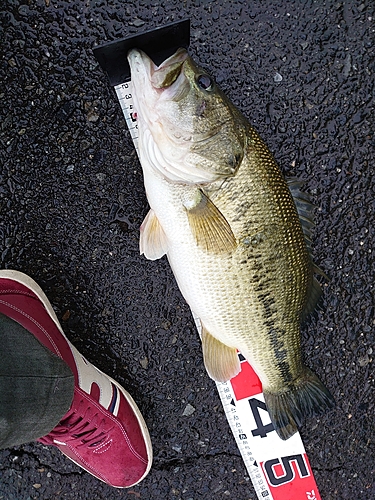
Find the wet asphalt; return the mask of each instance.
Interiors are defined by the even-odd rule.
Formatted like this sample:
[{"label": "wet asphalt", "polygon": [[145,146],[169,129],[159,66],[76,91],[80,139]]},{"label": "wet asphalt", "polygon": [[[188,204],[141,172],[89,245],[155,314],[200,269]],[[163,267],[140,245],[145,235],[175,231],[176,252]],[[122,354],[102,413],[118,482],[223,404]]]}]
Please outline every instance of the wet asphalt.
[{"label": "wet asphalt", "polygon": [[[303,328],[303,351],[307,363],[329,387],[338,403],[335,411],[306,423],[301,433],[323,499],[375,499],[374,268],[374,221],[375,199],[374,162],[374,47],[375,23],[374,2],[369,1],[190,1],[50,0],[2,0],[0,11],[1,40],[0,93],[0,267],[24,271],[38,281],[49,297],[71,342],[91,361],[126,387],[136,400],[148,424],[154,447],[154,463],[148,478],[129,490],[116,490],[101,483],[62,456],[57,450],[36,443],[0,451],[0,500],[57,499],[159,499],[178,500],[219,499],[248,500],[257,498],[225,418],[215,386],[203,368],[200,343],[188,308],[180,294],[165,258],[151,263],[138,255],[139,227],[148,210],[141,170],[115,94],[93,55],[94,46],[188,17],[192,23],[190,52],[212,75],[258,130],[274,154],[285,174],[302,179],[316,206],[316,228],[313,243],[315,260],[331,278],[324,287],[322,306]],[[188,417],[183,414],[188,403],[195,410]]]}]

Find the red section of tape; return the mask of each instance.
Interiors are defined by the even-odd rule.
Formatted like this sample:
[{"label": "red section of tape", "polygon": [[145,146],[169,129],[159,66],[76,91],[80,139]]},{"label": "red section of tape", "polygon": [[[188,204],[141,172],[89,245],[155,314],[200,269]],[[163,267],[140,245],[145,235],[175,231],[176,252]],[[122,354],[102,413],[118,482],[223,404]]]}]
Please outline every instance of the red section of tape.
[{"label": "red section of tape", "polygon": [[267,481],[274,500],[321,500],[321,498],[306,454],[297,454],[277,459],[273,459],[260,463]]},{"label": "red section of tape", "polygon": [[[313,475],[309,461],[301,442],[300,446],[292,446],[291,448],[286,445],[283,451],[277,446],[278,452],[274,453],[286,453],[278,458],[274,458],[264,461],[259,457],[259,465],[266,479],[273,500],[321,500],[317,485]],[[234,395],[237,401],[252,398],[262,393],[262,385],[258,377],[253,369],[247,361],[241,362],[241,372],[230,381],[233,389]],[[272,446],[272,439],[280,440],[276,434],[273,433],[268,436],[271,441],[265,440],[264,446]],[[272,454],[267,454],[267,456],[272,456]]]},{"label": "red section of tape", "polygon": [[253,369],[247,361],[241,362],[241,372],[235,377],[230,380],[237,401],[262,393],[262,386],[260,380]]}]

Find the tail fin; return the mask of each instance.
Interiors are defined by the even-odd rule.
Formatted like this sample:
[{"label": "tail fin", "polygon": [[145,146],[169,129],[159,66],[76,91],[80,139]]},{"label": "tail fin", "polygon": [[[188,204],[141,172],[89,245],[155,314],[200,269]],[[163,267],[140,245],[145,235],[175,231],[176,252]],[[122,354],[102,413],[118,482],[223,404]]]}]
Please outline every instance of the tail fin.
[{"label": "tail fin", "polygon": [[333,397],[328,390],[311,370],[305,367],[302,375],[289,387],[285,391],[277,393],[268,392],[264,389],[265,402],[272,422],[277,433],[281,439],[286,440],[296,433],[304,418],[310,417],[324,413],[328,409],[332,408],[335,403]]}]

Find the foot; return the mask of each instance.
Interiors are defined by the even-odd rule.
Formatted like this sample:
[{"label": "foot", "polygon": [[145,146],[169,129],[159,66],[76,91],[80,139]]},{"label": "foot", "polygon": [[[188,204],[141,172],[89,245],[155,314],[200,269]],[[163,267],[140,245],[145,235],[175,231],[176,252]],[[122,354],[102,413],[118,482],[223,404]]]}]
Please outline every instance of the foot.
[{"label": "foot", "polygon": [[56,446],[71,460],[100,480],[112,486],[120,488],[133,486],[142,480],[150,470],[152,459],[152,447],[146,424],[137,406],[131,396],[115,381],[88,362],[66,338],[50,303],[40,287],[28,276],[17,271],[0,270],[0,312],[19,323],[30,332],[44,345],[68,364],[75,376],[75,386],[73,402],[68,412],[51,432],[38,440],[44,444]]}]

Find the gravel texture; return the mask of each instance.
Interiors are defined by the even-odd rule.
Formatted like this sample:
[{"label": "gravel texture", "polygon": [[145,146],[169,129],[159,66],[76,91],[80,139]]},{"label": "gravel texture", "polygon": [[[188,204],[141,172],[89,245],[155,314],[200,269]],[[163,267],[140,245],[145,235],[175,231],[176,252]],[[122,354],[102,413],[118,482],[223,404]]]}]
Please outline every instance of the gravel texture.
[{"label": "gravel texture", "polygon": [[275,155],[285,175],[302,178],[316,205],[316,229],[313,243],[315,260],[329,276],[320,308],[303,329],[303,349],[307,362],[328,386],[336,398],[337,408],[321,418],[308,420],[301,432],[323,499],[352,499],[371,500],[375,498],[374,281],[374,222],[375,198],[374,153],[374,64],[375,20],[373,1],[213,1],[27,0],[2,0],[0,16],[1,37],[0,96],[0,267],[24,271],[38,281],[52,302],[70,340],[91,361],[128,388],[136,400],[148,424],[154,447],[154,465],[147,479],[130,490],[115,490],[94,479],[55,450],[36,443],[0,451],[0,500],[59,499],[105,499],[248,500],[257,498],[224,416],[216,389],[203,367],[200,343],[188,308],[180,294],[165,258],[151,263],[138,255],[139,227],[148,210],[143,185],[141,169],[115,95],[92,53],[93,46],[187,17],[191,18],[191,54],[214,75],[221,86],[257,129]]}]

